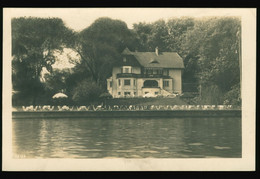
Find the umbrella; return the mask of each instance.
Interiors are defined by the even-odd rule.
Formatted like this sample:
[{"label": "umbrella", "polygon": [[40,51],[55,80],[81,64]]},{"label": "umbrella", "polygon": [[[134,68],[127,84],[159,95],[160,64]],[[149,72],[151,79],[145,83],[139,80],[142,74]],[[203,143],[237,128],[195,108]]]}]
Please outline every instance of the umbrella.
[{"label": "umbrella", "polygon": [[51,98],[55,99],[53,98],[68,98],[68,96],[66,94],[62,93],[57,93]]}]

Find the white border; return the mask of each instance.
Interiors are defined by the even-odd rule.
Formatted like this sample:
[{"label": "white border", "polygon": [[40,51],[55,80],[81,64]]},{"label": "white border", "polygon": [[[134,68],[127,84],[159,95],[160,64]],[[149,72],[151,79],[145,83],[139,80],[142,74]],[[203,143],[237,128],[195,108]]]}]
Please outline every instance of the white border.
[{"label": "white border", "polygon": [[[2,120],[3,132],[3,150],[2,170],[5,171],[112,171],[198,171],[255,171],[255,110],[256,84],[256,9],[252,8],[242,8],[244,9],[235,8],[231,9],[227,8],[220,9],[214,8],[192,8],[187,9],[183,8],[171,9],[178,14],[194,16],[194,13],[212,16],[217,15],[232,16],[241,16],[242,22],[242,90],[242,158],[230,159],[231,158],[217,159],[130,159],[12,159],[12,139],[11,106],[11,94],[12,90],[11,85],[11,17],[17,12],[21,12],[21,10],[25,12],[34,11],[49,13],[64,11],[68,14],[69,11],[80,11],[85,9],[52,9],[8,8],[4,8],[3,13],[3,95],[3,99],[2,103],[3,109],[3,116]],[[139,12],[141,8],[137,9],[131,8],[131,10]],[[163,11],[164,9],[159,8],[158,11]]]}]

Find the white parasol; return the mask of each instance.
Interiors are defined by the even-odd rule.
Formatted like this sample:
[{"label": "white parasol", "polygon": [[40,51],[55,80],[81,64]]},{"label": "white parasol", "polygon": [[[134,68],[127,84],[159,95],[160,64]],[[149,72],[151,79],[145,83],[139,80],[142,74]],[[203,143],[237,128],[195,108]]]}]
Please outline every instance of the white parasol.
[{"label": "white parasol", "polygon": [[66,94],[62,93],[57,93],[52,97],[53,99],[58,98],[68,98],[68,96]]}]

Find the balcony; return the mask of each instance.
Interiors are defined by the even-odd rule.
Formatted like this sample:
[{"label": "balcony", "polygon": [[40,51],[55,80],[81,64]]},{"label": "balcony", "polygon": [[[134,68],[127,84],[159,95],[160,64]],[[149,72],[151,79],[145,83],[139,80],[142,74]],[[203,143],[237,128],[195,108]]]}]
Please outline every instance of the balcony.
[{"label": "balcony", "polygon": [[127,73],[119,73],[118,75],[117,73],[117,78],[126,78],[124,77],[131,78],[136,78],[140,77],[141,74]]},{"label": "balcony", "polygon": [[126,73],[119,73],[118,75],[117,73],[117,78],[161,78],[168,79],[172,77],[160,74],[142,74]]},{"label": "balcony", "polygon": [[142,89],[145,88],[155,88],[162,89],[160,87],[156,86],[143,86]]},{"label": "balcony", "polygon": [[142,74],[142,78],[172,78],[170,76],[166,76],[162,74]]}]

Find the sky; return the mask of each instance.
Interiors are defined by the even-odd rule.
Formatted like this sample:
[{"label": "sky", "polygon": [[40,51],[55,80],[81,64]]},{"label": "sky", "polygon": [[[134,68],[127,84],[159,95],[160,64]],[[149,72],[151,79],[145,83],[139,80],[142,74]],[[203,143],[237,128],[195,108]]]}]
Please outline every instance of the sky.
[{"label": "sky", "polygon": [[191,16],[193,17],[216,16],[233,16],[237,14],[241,13],[240,9],[216,8],[11,8],[11,17],[30,17],[28,16],[36,17],[57,17],[62,18],[66,26],[76,31],[82,30],[90,25],[97,19],[101,17],[109,17],[113,19],[118,19],[124,21],[130,29],[132,28],[134,23],[143,22],[149,23],[161,19],[167,20],[173,17]]}]

